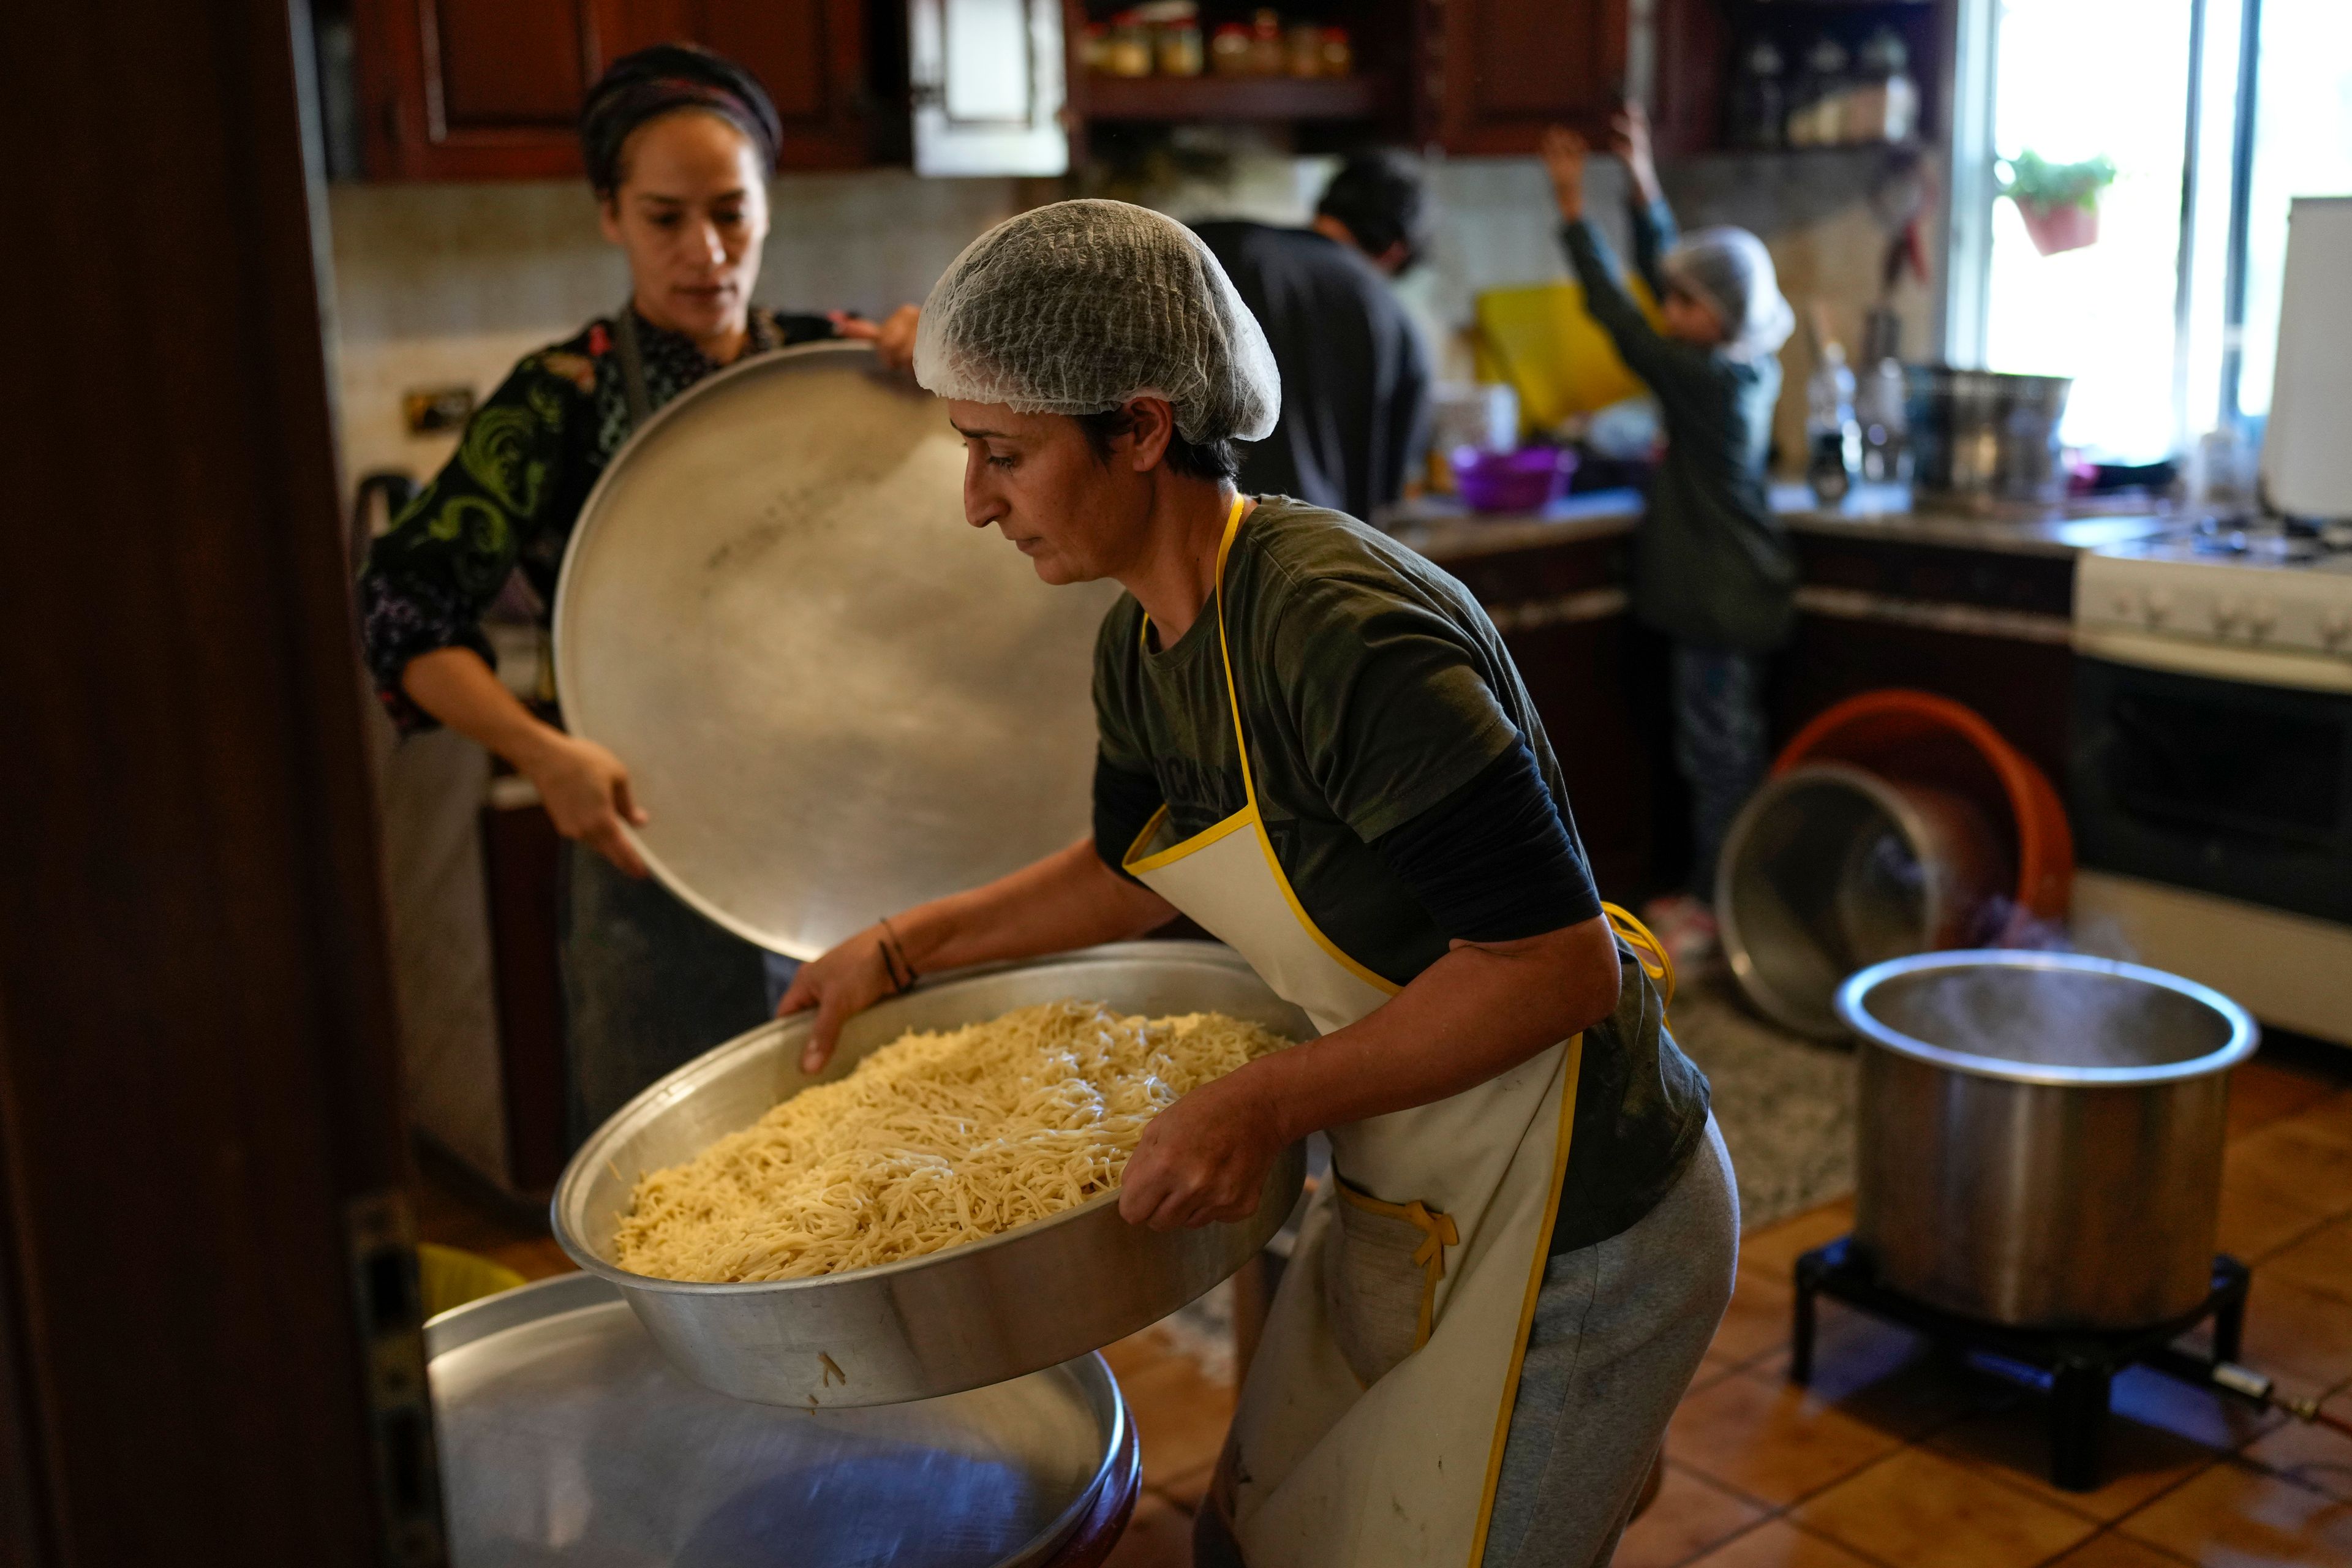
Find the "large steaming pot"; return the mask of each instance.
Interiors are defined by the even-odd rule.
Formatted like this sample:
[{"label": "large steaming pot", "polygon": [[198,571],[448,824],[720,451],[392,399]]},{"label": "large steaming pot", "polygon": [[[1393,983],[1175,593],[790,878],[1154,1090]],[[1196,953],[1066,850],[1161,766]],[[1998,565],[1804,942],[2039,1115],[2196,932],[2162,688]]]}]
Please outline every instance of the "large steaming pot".
[{"label": "large steaming pot", "polygon": [[1838,1014],[1860,1039],[1856,1238],[1887,1285],[1954,1313],[2022,1328],[2125,1329],[2150,1325],[2190,1312],[2210,1290],[2225,1130],[2229,1069],[2254,1050],[2257,1027],[2243,1009],[2210,988],[2157,970],[2079,955],[1965,950],[1897,959],[1856,973],[1838,992]]}]

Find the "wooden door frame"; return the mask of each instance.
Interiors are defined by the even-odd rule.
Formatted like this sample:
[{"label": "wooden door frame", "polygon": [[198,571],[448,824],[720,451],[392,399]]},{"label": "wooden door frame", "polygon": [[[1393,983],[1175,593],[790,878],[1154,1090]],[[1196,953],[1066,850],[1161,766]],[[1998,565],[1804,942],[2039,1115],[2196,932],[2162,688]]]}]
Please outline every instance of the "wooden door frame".
[{"label": "wooden door frame", "polygon": [[[405,1181],[376,826],[344,549],[323,322],[323,209],[304,0],[124,0],[110,6],[29,6],[13,18],[11,91],[0,95],[0,199],[12,214],[5,311],[16,372],[0,384],[12,451],[0,584],[0,816],[13,829],[0,888],[0,1564],[433,1563],[441,1554],[402,1191]],[[386,1476],[407,1485],[406,1512],[388,1521]]]}]

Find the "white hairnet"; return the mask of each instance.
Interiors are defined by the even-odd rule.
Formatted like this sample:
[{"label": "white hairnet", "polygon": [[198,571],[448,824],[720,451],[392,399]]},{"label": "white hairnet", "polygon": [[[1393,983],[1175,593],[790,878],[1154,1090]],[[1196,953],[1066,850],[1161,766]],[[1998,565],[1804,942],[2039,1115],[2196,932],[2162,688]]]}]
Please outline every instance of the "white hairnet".
[{"label": "white hairnet", "polygon": [[1667,279],[1713,309],[1724,324],[1727,352],[1736,358],[1749,358],[1776,352],[1794,331],[1795,314],[1779,290],[1775,268],[1765,244],[1751,232],[1731,226],[1694,230],[1671,249],[1661,264]]},{"label": "white hairnet", "polygon": [[1006,405],[1024,413],[1089,414],[1118,407],[1139,395],[1168,400],[1179,432],[1190,441],[1261,440],[1273,431],[1280,408],[1280,377],[1264,334],[1211,251],[1190,229],[1154,211],[1107,199],[1060,202],[1020,215],[986,232],[964,249],[934,287],[921,312],[914,352],[914,371],[920,384],[941,397]]}]

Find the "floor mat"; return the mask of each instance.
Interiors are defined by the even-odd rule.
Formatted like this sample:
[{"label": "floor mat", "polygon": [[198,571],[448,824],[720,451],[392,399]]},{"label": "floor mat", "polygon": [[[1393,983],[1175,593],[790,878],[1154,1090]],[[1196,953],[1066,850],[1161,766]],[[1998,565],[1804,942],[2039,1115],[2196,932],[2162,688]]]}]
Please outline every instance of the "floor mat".
[{"label": "floor mat", "polygon": [[1807,1039],[1760,1019],[1741,1002],[1727,976],[1696,981],[1683,987],[1670,1012],[1675,1038],[1709,1078],[1713,1108],[1738,1174],[1743,1230],[1751,1230],[1849,1194],[1853,1188],[1854,1057],[1850,1047]]}]

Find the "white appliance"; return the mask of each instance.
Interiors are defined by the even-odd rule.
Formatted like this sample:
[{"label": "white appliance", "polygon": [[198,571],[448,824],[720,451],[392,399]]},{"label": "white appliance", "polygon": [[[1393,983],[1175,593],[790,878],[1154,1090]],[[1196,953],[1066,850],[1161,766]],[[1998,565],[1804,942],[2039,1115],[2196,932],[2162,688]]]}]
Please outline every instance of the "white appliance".
[{"label": "white appliance", "polygon": [[2209,520],[2189,530],[2086,555],[2077,569],[2074,608],[2076,747],[2070,776],[2079,863],[2074,913],[2079,941],[2193,977],[2232,995],[2273,1025],[2352,1046],[2352,197],[2294,203],[2273,408],[2263,461],[2266,495],[2287,516]]}]

